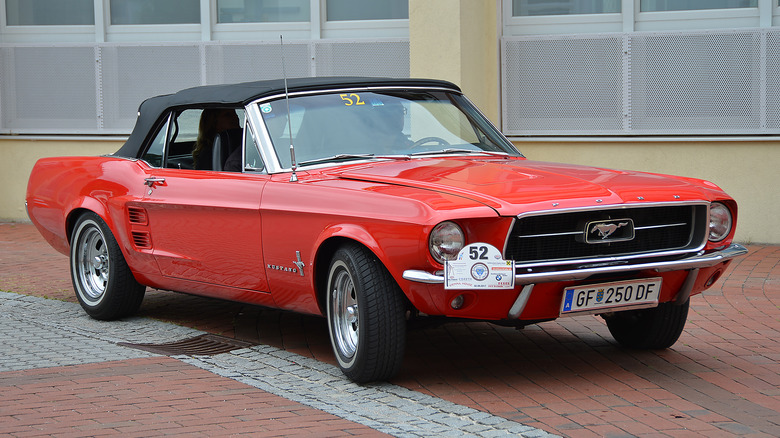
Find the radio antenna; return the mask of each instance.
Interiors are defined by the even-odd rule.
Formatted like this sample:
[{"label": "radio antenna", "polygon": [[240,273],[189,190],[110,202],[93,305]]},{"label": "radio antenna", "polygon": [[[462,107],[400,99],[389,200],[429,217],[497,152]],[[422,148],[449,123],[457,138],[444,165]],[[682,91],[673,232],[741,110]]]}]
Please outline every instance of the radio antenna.
[{"label": "radio antenna", "polygon": [[297,165],[293,143],[291,124],[291,115],[289,101],[289,97],[286,72],[285,67],[285,63],[283,41],[282,35],[280,35],[280,48],[284,83],[285,93],[285,99],[287,108],[288,124],[288,133],[290,141],[290,150],[292,174],[289,182],[297,182],[298,178],[296,173]]}]

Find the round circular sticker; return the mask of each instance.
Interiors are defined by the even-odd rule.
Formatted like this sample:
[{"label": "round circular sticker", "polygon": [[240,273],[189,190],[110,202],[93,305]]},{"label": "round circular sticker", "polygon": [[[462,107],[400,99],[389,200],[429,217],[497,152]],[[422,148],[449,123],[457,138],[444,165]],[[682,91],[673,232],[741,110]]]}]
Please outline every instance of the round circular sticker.
[{"label": "round circular sticker", "polygon": [[471,277],[478,281],[482,281],[486,279],[489,275],[490,271],[487,266],[483,263],[475,263],[471,269]]}]

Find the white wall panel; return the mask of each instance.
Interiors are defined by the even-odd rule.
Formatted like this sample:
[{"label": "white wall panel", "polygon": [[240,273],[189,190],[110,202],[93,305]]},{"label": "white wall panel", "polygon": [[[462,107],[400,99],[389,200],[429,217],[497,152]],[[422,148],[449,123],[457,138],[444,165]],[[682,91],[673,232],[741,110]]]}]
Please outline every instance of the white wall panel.
[{"label": "white wall panel", "polygon": [[132,46],[118,45],[107,45],[100,47],[102,113],[104,118],[103,129],[110,132],[124,132],[135,123],[138,107],[143,99],[156,95],[172,93],[185,88],[201,85],[201,59],[199,46],[193,44],[165,46],[149,45]]},{"label": "white wall panel", "polygon": [[502,42],[503,129],[509,135],[643,135],[780,134],[780,85],[780,28],[686,32],[640,32],[591,35],[585,34],[565,36],[505,37]]},{"label": "white wall panel", "polygon": [[400,40],[374,41],[357,40],[347,41],[327,41],[321,40],[314,43],[315,51],[314,56],[317,75],[322,76],[363,76],[386,77],[409,77],[410,72],[409,51],[409,40]]},{"label": "white wall panel", "polygon": [[26,128],[40,132],[66,131],[76,129],[90,131],[98,129],[96,86],[95,53],[94,47],[62,47],[43,46],[39,47],[0,47],[0,57],[2,64],[0,72],[0,112],[3,131],[16,133],[23,132]]},{"label": "white wall panel", "polygon": [[586,38],[539,38],[521,39],[515,38],[504,41],[503,78],[504,99],[503,104],[504,129],[509,133],[531,132],[546,132],[551,133],[574,130],[592,132],[610,132],[622,130],[623,119],[622,114],[622,40],[619,36],[607,37],[592,37]]},{"label": "white wall panel", "polygon": [[[253,81],[282,77],[281,48],[279,42],[251,43],[190,42],[186,43],[90,43],[53,45],[0,45],[0,133],[43,134],[128,134],[134,124],[138,107],[143,99],[199,85]],[[355,41],[320,40],[284,42],[284,54],[287,77],[350,75],[409,77],[409,39],[380,39]]]}]

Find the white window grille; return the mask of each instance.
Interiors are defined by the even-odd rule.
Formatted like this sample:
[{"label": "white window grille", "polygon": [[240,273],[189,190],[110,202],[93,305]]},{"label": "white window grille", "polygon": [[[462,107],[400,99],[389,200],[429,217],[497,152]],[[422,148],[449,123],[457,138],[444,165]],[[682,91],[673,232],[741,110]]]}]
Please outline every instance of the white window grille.
[{"label": "white window grille", "polygon": [[728,134],[780,134],[780,28],[686,32],[643,32],[590,35],[505,37],[502,41],[503,130],[510,135],[681,135]]},{"label": "white window grille", "polygon": [[[139,103],[145,98],[199,85],[282,78],[280,45],[278,41],[262,43],[197,42],[154,44],[105,43],[42,45],[0,45],[0,133],[49,134],[128,134],[134,124]],[[301,77],[331,75],[352,75],[409,77],[409,39],[391,39],[329,40],[296,41],[284,44],[285,69],[288,77]]]}]

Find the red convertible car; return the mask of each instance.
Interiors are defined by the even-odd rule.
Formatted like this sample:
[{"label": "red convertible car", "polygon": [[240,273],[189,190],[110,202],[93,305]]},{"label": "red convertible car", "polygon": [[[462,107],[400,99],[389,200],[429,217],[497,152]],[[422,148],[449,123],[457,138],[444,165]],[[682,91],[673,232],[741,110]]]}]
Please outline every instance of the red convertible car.
[{"label": "red convertible car", "polygon": [[346,376],[358,382],[388,379],[402,366],[408,320],[428,316],[475,319],[520,327],[571,315],[600,314],[618,343],[629,348],[667,348],[676,342],[685,325],[690,297],[710,287],[745,248],[733,243],[737,203],[713,183],[696,179],[527,160],[451,83],[431,79],[300,78],[296,79],[197,87],[143,101],[135,127],[126,143],[112,156],[42,158],[32,170],[26,199],[29,217],[55,249],[69,255],[73,286],[83,309],[94,318],[108,320],[129,316],[138,310],[147,286],[326,316],[335,357]]}]

